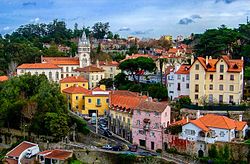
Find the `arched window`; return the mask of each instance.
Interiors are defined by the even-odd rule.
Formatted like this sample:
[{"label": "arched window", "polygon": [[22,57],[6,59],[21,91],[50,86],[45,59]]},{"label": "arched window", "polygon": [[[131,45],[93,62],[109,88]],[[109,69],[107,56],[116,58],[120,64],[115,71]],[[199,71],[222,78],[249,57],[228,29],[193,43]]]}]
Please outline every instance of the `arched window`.
[{"label": "arched window", "polygon": [[56,72],[56,78],[58,81],[59,77],[59,72]]},{"label": "arched window", "polygon": [[49,74],[49,78],[51,81],[52,77],[52,72],[50,70]]}]

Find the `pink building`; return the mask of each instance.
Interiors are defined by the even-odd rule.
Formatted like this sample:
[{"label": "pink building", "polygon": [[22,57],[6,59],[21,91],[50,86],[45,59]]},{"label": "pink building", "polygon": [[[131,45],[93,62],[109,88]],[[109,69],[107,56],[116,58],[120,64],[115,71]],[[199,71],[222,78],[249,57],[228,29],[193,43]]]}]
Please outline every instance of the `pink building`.
[{"label": "pink building", "polygon": [[132,132],[133,144],[137,144],[142,147],[144,147],[149,150],[153,150],[162,149],[163,131],[165,127],[167,127],[170,121],[171,110],[169,105],[166,103],[155,102],[149,101],[141,101],[141,102],[133,113],[132,120]]}]

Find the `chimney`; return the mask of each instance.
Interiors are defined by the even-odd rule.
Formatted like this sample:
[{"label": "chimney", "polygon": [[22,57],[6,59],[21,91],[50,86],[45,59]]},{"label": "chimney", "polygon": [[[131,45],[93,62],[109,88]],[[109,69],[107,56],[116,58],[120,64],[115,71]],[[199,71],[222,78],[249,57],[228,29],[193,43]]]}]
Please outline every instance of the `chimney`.
[{"label": "chimney", "polygon": [[209,59],[212,59],[212,56],[209,56]]},{"label": "chimney", "polygon": [[241,115],[239,115],[239,121],[242,121],[243,116]]},{"label": "chimney", "polygon": [[98,58],[96,61],[96,66],[99,68],[100,67]]},{"label": "chimney", "polygon": [[207,55],[205,60],[206,62],[206,66],[208,63],[208,56]]},{"label": "chimney", "polygon": [[194,57],[195,56],[191,55],[191,63],[190,64],[192,65],[194,61]]},{"label": "chimney", "polygon": [[187,124],[189,122],[189,118],[187,114],[186,119]]},{"label": "chimney", "polygon": [[200,117],[200,110],[198,110],[196,114],[196,119],[199,119]]}]

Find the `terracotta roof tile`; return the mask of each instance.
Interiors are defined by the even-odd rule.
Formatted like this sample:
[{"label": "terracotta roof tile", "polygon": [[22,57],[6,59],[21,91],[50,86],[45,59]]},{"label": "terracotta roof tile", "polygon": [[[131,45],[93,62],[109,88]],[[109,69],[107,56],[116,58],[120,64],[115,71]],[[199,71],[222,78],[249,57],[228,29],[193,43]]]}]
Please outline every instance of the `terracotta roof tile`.
[{"label": "terracotta roof tile", "polygon": [[102,66],[117,66],[120,64],[118,62],[114,61],[99,61],[99,65]]},{"label": "terracotta roof tile", "polygon": [[85,77],[79,76],[70,76],[65,78],[61,80],[60,79],[60,83],[68,83],[73,82],[71,83],[76,82],[87,82],[89,81],[84,78]]},{"label": "terracotta roof tile", "polygon": [[86,66],[88,67],[80,68],[75,69],[75,71],[82,72],[103,72],[104,70],[95,66]]},{"label": "terracotta roof tile", "polygon": [[206,132],[210,130],[208,129],[210,128],[206,127],[206,125],[202,124],[204,123],[200,121],[202,120],[198,119],[196,120],[191,120],[190,123],[192,123],[200,128],[204,131]]},{"label": "terracotta roof tile", "polygon": [[0,82],[7,81],[9,79],[8,76],[0,76]]},{"label": "terracotta roof tile", "polygon": [[105,91],[99,87],[94,87],[96,88],[92,89],[94,91]]},{"label": "terracotta roof tile", "polygon": [[190,68],[189,70],[190,66],[190,65],[183,64],[183,66],[182,64],[178,70],[177,70],[175,74],[189,74]]},{"label": "terracotta roof tile", "polygon": [[154,111],[162,113],[160,112],[162,112],[167,108],[168,104],[167,103],[155,102],[149,101],[143,100],[145,101],[140,101],[140,102],[136,109],[138,109],[144,111],[154,112]]},{"label": "terracotta roof tile", "polygon": [[78,86],[73,86],[69,87],[63,90],[64,93],[75,94],[89,94],[93,93],[89,90],[85,88]]},{"label": "terracotta roof tile", "polygon": [[49,154],[45,155],[45,158],[50,159],[54,159],[63,160],[63,161],[68,159],[68,158],[72,157],[73,153],[72,151],[65,150],[55,149],[57,150],[52,150]]},{"label": "terracotta roof tile", "polygon": [[21,143],[6,154],[6,156],[16,157],[20,157],[18,156],[25,150],[31,147],[36,146],[38,145],[30,142],[24,141]]},{"label": "terracotta roof tile", "polygon": [[117,95],[115,93],[115,95],[111,93],[111,103],[113,106],[117,106],[123,108],[130,109],[134,109],[138,106],[140,102],[143,98],[144,97],[138,96],[133,96]]},{"label": "terracotta roof tile", "polygon": [[235,121],[236,126],[236,130],[240,131],[244,129],[243,128],[247,125],[247,122],[241,121]]},{"label": "terracotta roof tile", "polygon": [[17,69],[59,69],[61,68],[57,66],[57,65],[49,63],[33,63],[31,64],[23,64],[17,67]]},{"label": "terracotta roof tile", "polygon": [[43,57],[41,58],[42,62],[53,63],[51,64],[62,65],[79,65],[79,58],[73,57]]},{"label": "terracotta roof tile", "polygon": [[183,125],[187,123],[188,123],[186,118],[184,118],[182,119],[172,123],[171,126],[174,125]]}]

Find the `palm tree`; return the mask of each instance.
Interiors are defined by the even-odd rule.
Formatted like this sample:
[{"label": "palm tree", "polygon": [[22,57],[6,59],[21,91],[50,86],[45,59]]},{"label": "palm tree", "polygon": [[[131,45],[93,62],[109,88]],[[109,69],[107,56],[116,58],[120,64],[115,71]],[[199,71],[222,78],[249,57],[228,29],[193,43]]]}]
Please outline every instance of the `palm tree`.
[{"label": "palm tree", "polygon": [[162,86],[162,81],[163,81],[162,77],[163,65],[166,63],[168,63],[168,59],[166,58],[162,58],[164,57],[160,56],[156,59],[159,63],[160,71],[161,84]]}]

